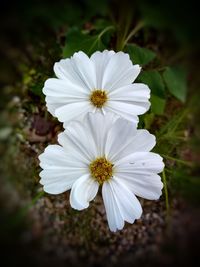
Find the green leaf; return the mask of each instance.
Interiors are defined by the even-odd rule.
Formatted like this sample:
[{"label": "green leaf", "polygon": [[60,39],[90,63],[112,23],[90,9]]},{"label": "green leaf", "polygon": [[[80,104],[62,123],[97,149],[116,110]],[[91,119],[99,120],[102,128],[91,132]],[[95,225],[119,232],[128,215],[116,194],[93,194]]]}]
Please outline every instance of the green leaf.
[{"label": "green leaf", "polygon": [[187,91],[186,72],[182,69],[178,67],[167,67],[163,74],[163,77],[168,89],[170,93],[178,99],[183,102],[185,102],[186,98]]},{"label": "green leaf", "polygon": [[151,103],[151,109],[152,113],[159,115],[162,115],[164,112],[165,107],[166,103],[166,100],[157,96],[152,94],[151,97],[150,101]]},{"label": "green leaf", "polygon": [[162,78],[159,72],[154,70],[150,71],[143,71],[138,78],[138,80],[148,85],[151,90],[152,93],[157,96],[161,98],[165,98],[165,86]]},{"label": "green leaf", "polygon": [[144,65],[148,63],[153,60],[156,56],[156,54],[152,51],[146,48],[142,48],[134,44],[130,44],[128,45],[127,45],[125,50],[128,52],[133,63],[136,64]]},{"label": "green leaf", "polygon": [[99,35],[91,36],[87,33],[83,33],[79,30],[77,28],[73,28],[67,33],[66,40],[66,44],[63,49],[63,57],[69,57],[73,55],[74,53],[78,51],[82,51],[89,55],[90,55],[97,50],[100,51],[104,50],[105,48],[104,43],[103,45],[101,38],[100,39]]}]

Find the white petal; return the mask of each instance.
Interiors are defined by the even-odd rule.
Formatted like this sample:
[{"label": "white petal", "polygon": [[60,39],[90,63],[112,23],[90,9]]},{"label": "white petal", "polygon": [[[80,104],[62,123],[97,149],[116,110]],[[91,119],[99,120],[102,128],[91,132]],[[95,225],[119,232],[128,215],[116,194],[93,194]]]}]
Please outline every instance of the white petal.
[{"label": "white petal", "polygon": [[89,91],[88,87],[86,86],[84,82],[79,75],[75,67],[74,66],[73,61],[72,63],[71,59],[63,59],[58,62],[55,63],[54,67],[54,71],[56,75],[58,78],[66,81],[76,85],[80,87],[80,88],[84,88],[87,91]]},{"label": "white petal", "polygon": [[78,121],[74,122],[72,122],[70,123],[65,131],[65,132],[67,135],[67,137],[70,141],[73,144],[86,155],[87,154],[89,159],[91,160],[95,159],[98,155],[98,151],[91,132],[89,130],[85,124]]},{"label": "white petal", "polygon": [[115,163],[124,157],[138,151],[141,152],[149,151],[154,147],[155,143],[155,136],[151,135],[147,130],[136,130],[136,125],[125,120],[121,118],[120,118],[113,124],[108,132],[106,144],[105,149],[105,154],[110,160],[115,162]]},{"label": "white petal", "polygon": [[137,121],[137,115],[140,115],[146,112],[149,108],[150,104],[148,101],[145,103],[136,102],[128,103],[128,101],[124,102],[120,101],[115,101],[109,100],[106,106],[106,109],[110,111],[114,112],[121,116],[130,121]]},{"label": "white petal", "polygon": [[107,65],[111,58],[115,53],[114,51],[110,51],[104,50],[106,51],[100,52],[98,51],[93,54],[92,53],[91,59],[93,62],[95,67],[96,75],[96,88],[98,89],[102,89],[102,80],[104,73],[105,70]]},{"label": "white petal", "polygon": [[47,182],[55,182],[53,181],[58,180],[62,177],[65,176],[65,177],[67,176],[73,179],[74,179],[73,177],[77,178],[77,173],[79,177],[80,176],[84,174],[84,173],[88,171],[88,167],[87,169],[80,168],[66,167],[62,167],[58,168],[54,168],[44,169],[44,170],[40,172],[40,177],[42,178],[40,181],[40,183],[44,185]]},{"label": "white petal", "polygon": [[121,160],[119,160],[115,162],[115,166],[119,167],[121,171],[122,170],[125,171],[125,170],[130,171],[128,170],[140,171],[140,170],[144,172],[145,173],[150,172],[155,173],[159,173],[163,171],[164,165],[163,160],[161,156],[155,153],[151,152],[137,152],[130,154],[125,157],[122,157]]},{"label": "white petal", "polygon": [[75,53],[71,59],[63,59],[59,62],[55,63],[54,67],[54,71],[57,77],[61,79],[67,80],[73,84],[77,85],[82,88],[89,91],[95,87],[96,78],[95,69],[93,62],[82,52],[77,52],[79,53]]},{"label": "white petal", "polygon": [[77,121],[73,121],[67,125],[66,129],[65,134],[60,134],[58,138],[59,143],[62,144],[63,147],[72,149],[72,151],[79,153],[83,156],[89,161],[93,160],[97,157],[105,155],[105,145],[108,131],[112,125],[119,117],[112,113],[108,113],[104,116],[101,112],[97,112],[94,114],[89,112],[85,117],[82,122]]},{"label": "white petal", "polygon": [[47,109],[54,117],[55,115],[55,111],[59,106],[60,108],[60,103],[56,104],[49,104],[46,100],[46,98],[45,98]]},{"label": "white petal", "polygon": [[150,90],[147,85],[140,83],[135,83],[122,87],[118,88],[109,93],[109,98],[113,101],[122,101],[139,102],[146,102],[150,97]]},{"label": "white petal", "polygon": [[122,229],[124,225],[124,220],[133,224],[134,220],[140,218],[141,214],[142,214],[142,210],[141,206],[139,202],[132,192],[120,181],[121,180],[113,176],[112,180],[107,181],[109,182],[104,182],[102,190],[102,194],[106,211],[109,226],[111,231],[115,231],[118,229]]},{"label": "white petal", "polygon": [[94,114],[90,113],[85,118],[84,123],[86,128],[92,135],[92,139],[93,139],[96,146],[97,154],[99,156],[104,156],[105,152],[105,146],[108,132],[111,126],[118,117],[116,116],[112,113],[108,113],[104,116],[103,114],[99,113]]},{"label": "white petal", "polygon": [[89,202],[93,200],[95,197],[98,191],[99,184],[95,180],[91,178],[89,174],[86,174],[78,179],[73,185],[72,188],[70,195],[70,203],[73,209],[81,210],[86,208],[89,206]]},{"label": "white petal", "polygon": [[132,145],[133,149],[132,151],[134,152],[138,151],[139,152],[144,152],[149,151],[154,147],[156,143],[155,136],[151,134],[146,130],[137,130],[137,132],[135,136],[134,137],[133,143],[135,143]]},{"label": "white petal", "polygon": [[46,96],[46,98],[45,98],[48,105],[55,104],[55,105],[57,104],[58,105],[57,108],[64,106],[64,105],[78,102],[80,103],[81,102],[89,100],[86,98],[81,98],[81,97],[79,98],[67,96],[65,97],[60,97]]},{"label": "white petal", "polygon": [[86,165],[81,162],[71,162],[71,158],[61,146],[55,145],[49,145],[45,150],[39,157],[40,162],[40,166],[44,169],[40,174],[41,179],[40,182],[44,187],[44,191],[53,194],[57,194],[62,193],[66,191],[71,188],[73,183],[88,170]]},{"label": "white petal", "polygon": [[65,176],[63,176],[63,177],[58,180],[58,179],[53,182],[50,183],[41,179],[40,183],[43,185],[43,189],[46,193],[53,194],[60,194],[67,191],[67,190],[71,189],[71,188],[73,184],[80,176],[75,179],[70,179],[69,177]]},{"label": "white petal", "polygon": [[[74,119],[75,120],[81,122],[83,122],[85,118],[87,115],[87,114],[92,113],[94,113],[89,111],[88,113],[83,113]],[[71,121],[65,121],[63,124],[63,128],[66,129],[68,128],[69,124],[69,123],[73,122],[73,120]]]},{"label": "white petal", "polygon": [[54,97],[71,97],[81,99],[79,98],[83,99],[87,98],[89,94],[88,90],[86,90],[83,88],[77,85],[72,83],[67,80],[58,79],[54,78],[51,78],[47,80],[44,85],[43,92],[46,95]]},{"label": "white petal", "polygon": [[60,133],[58,136],[58,142],[64,147],[70,151],[83,161],[88,163],[88,164],[97,157],[96,145],[95,144],[90,132],[88,130],[82,122],[82,124],[78,121],[72,121],[68,126],[64,133]]},{"label": "white petal", "polygon": [[77,102],[65,105],[55,110],[55,114],[57,118],[58,116],[59,121],[64,122],[68,122],[71,120],[75,119],[81,115],[91,111],[92,110],[92,106],[90,105],[89,101],[86,101],[82,102]]},{"label": "white petal", "polygon": [[139,174],[131,173],[123,172],[125,173],[120,173],[117,177],[122,180],[133,193],[138,196],[146,199],[153,200],[158,200],[162,193],[163,184],[159,175],[155,174]]},{"label": "white petal", "polygon": [[129,112],[129,109],[123,110],[124,109],[120,108],[120,105],[113,104],[115,105],[109,105],[110,100],[107,105],[107,106],[104,107],[105,112],[108,113],[106,112],[111,112],[131,122],[137,125],[139,120],[137,115],[135,115]]},{"label": "white petal", "polygon": [[122,52],[117,52],[119,53],[114,54],[109,61],[104,72],[102,84],[102,88],[111,91],[117,88],[127,85],[131,83],[135,80],[139,73],[141,68],[137,65],[133,65],[129,57],[129,55]]},{"label": "white petal", "polygon": [[[136,152],[148,152],[156,145],[155,136],[151,134],[146,130],[140,130],[140,129],[135,132],[135,135],[127,135],[127,140],[122,147],[124,149],[120,149],[119,152],[114,155],[115,165],[117,165],[119,160],[120,160],[127,156]],[[112,132],[113,140],[114,138],[113,143],[117,144],[117,139],[120,138],[116,136],[114,132]]]},{"label": "white petal", "polygon": [[131,143],[133,139],[136,134],[136,125],[126,120],[119,118],[108,130],[106,143],[105,146],[105,155],[112,161],[113,161],[117,160],[118,156],[118,155],[122,155],[124,149]]},{"label": "white petal", "polygon": [[160,176],[156,174],[160,172],[164,169],[164,164],[161,157],[157,154],[150,152],[138,152],[124,158],[116,163],[115,166],[116,175],[121,179],[121,181],[125,182],[134,194],[141,197],[152,200],[155,200],[159,198],[162,192],[163,185]]},{"label": "white petal", "polygon": [[66,163],[68,160],[67,154],[65,150],[61,146],[57,145],[49,145],[45,150],[39,157],[40,163],[41,168],[46,168],[46,166],[50,167],[50,166],[54,167],[56,165],[62,166],[66,166]]},{"label": "white petal", "polygon": [[72,58],[71,59],[78,74],[80,76],[87,88],[92,90],[92,89],[96,88],[96,77],[95,68],[93,63],[86,54],[80,51],[80,52],[74,54]]},{"label": "white petal", "polygon": [[110,230],[114,232],[118,229],[119,230],[121,230],[124,226],[124,221],[121,215],[118,205],[117,205],[115,197],[113,193],[112,188],[109,182],[104,182],[102,189],[102,195],[105,207],[108,223]]},{"label": "white petal", "polygon": [[[88,150],[87,143],[85,144],[83,144],[83,148],[79,149],[80,144],[81,145],[79,141],[78,147],[77,149],[77,145],[74,145],[74,142],[70,141],[70,138],[68,138],[68,134],[70,134],[71,133],[66,133],[66,131],[61,133],[58,136],[58,142],[67,150],[69,155],[70,155],[71,159],[71,165],[73,162],[77,162],[80,164],[81,161],[84,165],[84,166],[88,166],[91,160],[88,155],[91,153],[89,152],[88,154]],[[85,151],[83,152],[82,153],[82,149]],[[84,149],[85,148],[87,149]]]},{"label": "white petal", "polygon": [[125,102],[115,101],[110,100],[108,106],[112,109],[124,112],[128,113],[126,114],[138,115],[142,114],[146,112],[146,107],[144,107],[139,103],[136,102],[135,104],[130,104],[124,101]]}]

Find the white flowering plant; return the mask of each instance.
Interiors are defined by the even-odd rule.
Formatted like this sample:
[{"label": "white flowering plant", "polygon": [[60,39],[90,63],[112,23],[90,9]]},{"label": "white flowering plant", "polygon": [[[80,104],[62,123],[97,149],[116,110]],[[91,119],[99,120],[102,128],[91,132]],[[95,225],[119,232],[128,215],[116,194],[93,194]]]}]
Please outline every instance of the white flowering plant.
[{"label": "white flowering plant", "polygon": [[167,262],[190,266],[198,249],[197,243],[199,224],[197,205],[200,199],[199,158],[199,114],[198,33],[198,24],[194,16],[188,16],[195,5],[165,1],[155,3],[148,1],[108,1],[78,0],[39,1],[32,0],[13,3],[7,1],[2,5],[1,72],[1,118],[0,122],[1,180],[0,195],[1,217],[0,233],[3,251],[3,263],[14,265],[81,266],[155,266],[166,265]]},{"label": "white flowering plant", "polygon": [[[147,29],[144,20],[130,20],[128,15],[124,21],[112,21],[100,15],[91,19],[89,23],[81,22],[68,23],[66,28],[59,28],[56,39],[52,36],[53,42],[48,44],[48,48],[41,51],[37,61],[37,68],[33,65],[23,69],[23,91],[27,92],[32,102],[26,106],[26,101],[21,104],[26,113],[34,114],[30,124],[30,129],[25,128],[25,134],[18,134],[22,141],[24,136],[36,147],[38,174],[37,172],[39,196],[42,190],[47,193],[47,198],[58,194],[57,198],[64,197],[69,193],[69,205],[76,210],[81,210],[95,204],[100,197],[104,204],[104,212],[107,218],[110,230],[115,231],[123,229],[125,222],[132,223],[142,217],[143,198],[150,200],[158,200],[150,202],[152,206],[164,202],[159,200],[162,195],[165,200],[167,213],[169,213],[168,189],[172,180],[167,184],[172,166],[167,163],[185,164],[185,161],[177,160],[178,150],[178,142],[184,140],[181,125],[188,112],[182,112],[181,105],[185,103],[187,90],[185,69],[179,64],[172,64],[167,54],[163,53],[161,41],[159,41],[160,47],[145,34]],[[168,167],[164,168],[163,160]]]},{"label": "white flowering plant", "polygon": [[106,211],[109,227],[111,231],[121,230],[124,226],[124,221],[132,223],[142,215],[142,208],[136,196],[154,200],[160,197],[163,185],[158,173],[162,172],[164,165],[161,156],[150,151],[155,145],[155,137],[145,130],[137,129],[138,115],[145,113],[150,108],[150,90],[148,86],[142,83],[133,83],[137,77],[141,69],[138,65],[133,65],[127,53],[104,50],[103,52],[94,52],[90,58],[83,52],[76,53],[70,58],[64,59],[54,64],[54,70],[57,78],[51,78],[46,81],[43,89],[48,110],[52,115],[57,117],[59,121],[63,122],[66,130],[58,136],[59,145],[49,145],[40,156],[40,165],[43,170],[40,174],[40,182],[44,187],[44,191],[51,194],[59,194],[71,189],[70,202],[72,208],[79,210],[87,208],[96,195],[100,186],[102,187],[102,195]]},{"label": "white flowering plant", "polygon": [[[181,69],[173,66],[165,66],[160,68],[148,67],[153,62],[158,61],[156,52],[131,42],[133,37],[144,28],[144,23],[140,22],[128,33],[121,36],[113,24],[102,24],[97,20],[93,30],[82,31],[77,27],[68,28],[66,39],[66,43],[63,48],[63,57],[58,59],[54,64],[53,69],[55,76],[48,76],[42,87],[42,95],[45,99],[46,108],[51,115],[63,125],[64,131],[58,135],[57,142],[48,146],[39,157],[41,169],[40,178],[40,183],[43,187],[44,191],[50,194],[60,194],[71,189],[69,202],[72,208],[79,210],[87,208],[90,201],[94,200],[98,191],[102,193],[103,200],[110,230],[114,231],[123,229],[125,221],[132,223],[141,217],[142,209],[136,196],[151,200],[158,200],[162,193],[163,183],[165,194],[167,210],[169,205],[164,166],[162,156],[167,157],[159,147],[163,144],[158,144],[155,151],[156,137],[148,132],[156,116],[163,116],[166,106],[167,95],[169,92],[180,101],[184,102],[186,97],[186,90],[185,75]],[[110,45],[113,35],[116,37],[116,45]],[[162,182],[160,175],[163,171]]]}]

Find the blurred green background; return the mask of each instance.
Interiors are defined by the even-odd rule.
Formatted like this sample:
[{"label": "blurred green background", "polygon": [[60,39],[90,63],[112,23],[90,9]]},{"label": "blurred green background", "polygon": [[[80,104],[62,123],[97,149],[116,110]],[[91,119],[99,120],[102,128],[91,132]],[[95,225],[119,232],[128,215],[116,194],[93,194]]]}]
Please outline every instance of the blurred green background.
[{"label": "blurred green background", "polygon": [[[67,1],[35,1],[1,1],[0,83],[1,87],[0,148],[1,157],[0,168],[1,187],[0,188],[1,226],[0,230],[3,267],[13,263],[15,267],[25,263],[31,266],[67,266],[85,265],[90,266],[119,266],[124,265],[153,266],[193,266],[198,264],[200,183],[199,176],[200,127],[199,123],[200,109],[199,101],[200,97],[199,54],[199,13],[194,0],[186,3],[182,1],[104,1],[95,2],[91,0]],[[49,143],[56,143],[57,135],[62,129],[62,125],[47,112],[42,91],[43,84],[46,79],[53,76],[53,64],[62,58],[69,57],[76,51],[82,50],[90,56],[95,50],[112,49],[129,53],[132,62],[142,65],[142,71],[137,80],[148,84],[151,90],[151,108],[148,113],[140,117],[140,128],[146,128],[157,137],[156,151],[164,157],[166,167],[162,175],[164,186],[162,199],[155,202],[142,200],[144,211],[142,218],[133,225],[127,225],[124,230],[114,234],[109,232],[100,195],[87,211],[77,212],[71,209],[68,202],[68,192],[56,197],[43,193],[39,182],[38,156]],[[10,257],[6,257],[9,251]]]}]

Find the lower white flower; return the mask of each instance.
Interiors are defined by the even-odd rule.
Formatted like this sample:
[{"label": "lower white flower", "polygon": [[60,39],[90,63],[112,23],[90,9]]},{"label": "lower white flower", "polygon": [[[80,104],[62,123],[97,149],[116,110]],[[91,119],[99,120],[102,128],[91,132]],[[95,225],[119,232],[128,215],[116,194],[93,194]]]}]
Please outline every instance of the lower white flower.
[{"label": "lower white flower", "polygon": [[99,186],[102,186],[102,194],[107,216],[109,226],[111,231],[115,231],[124,227],[124,221],[132,223],[141,216],[142,212],[141,206],[135,195],[152,200],[157,200],[160,196],[163,185],[158,174],[163,170],[164,165],[161,157],[157,154],[149,152],[155,145],[155,137],[146,130],[137,130],[135,124],[109,113],[105,117],[100,113],[93,114],[89,112],[82,123],[78,121],[74,121],[70,123],[64,133],[59,134],[58,139],[59,145],[49,145],[39,157],[41,166],[43,170],[40,174],[41,179],[40,182],[44,187],[44,191],[53,194],[59,194],[71,189],[70,198],[70,203],[73,208],[79,210],[85,209],[89,206],[89,202],[94,199],[98,191]]}]

